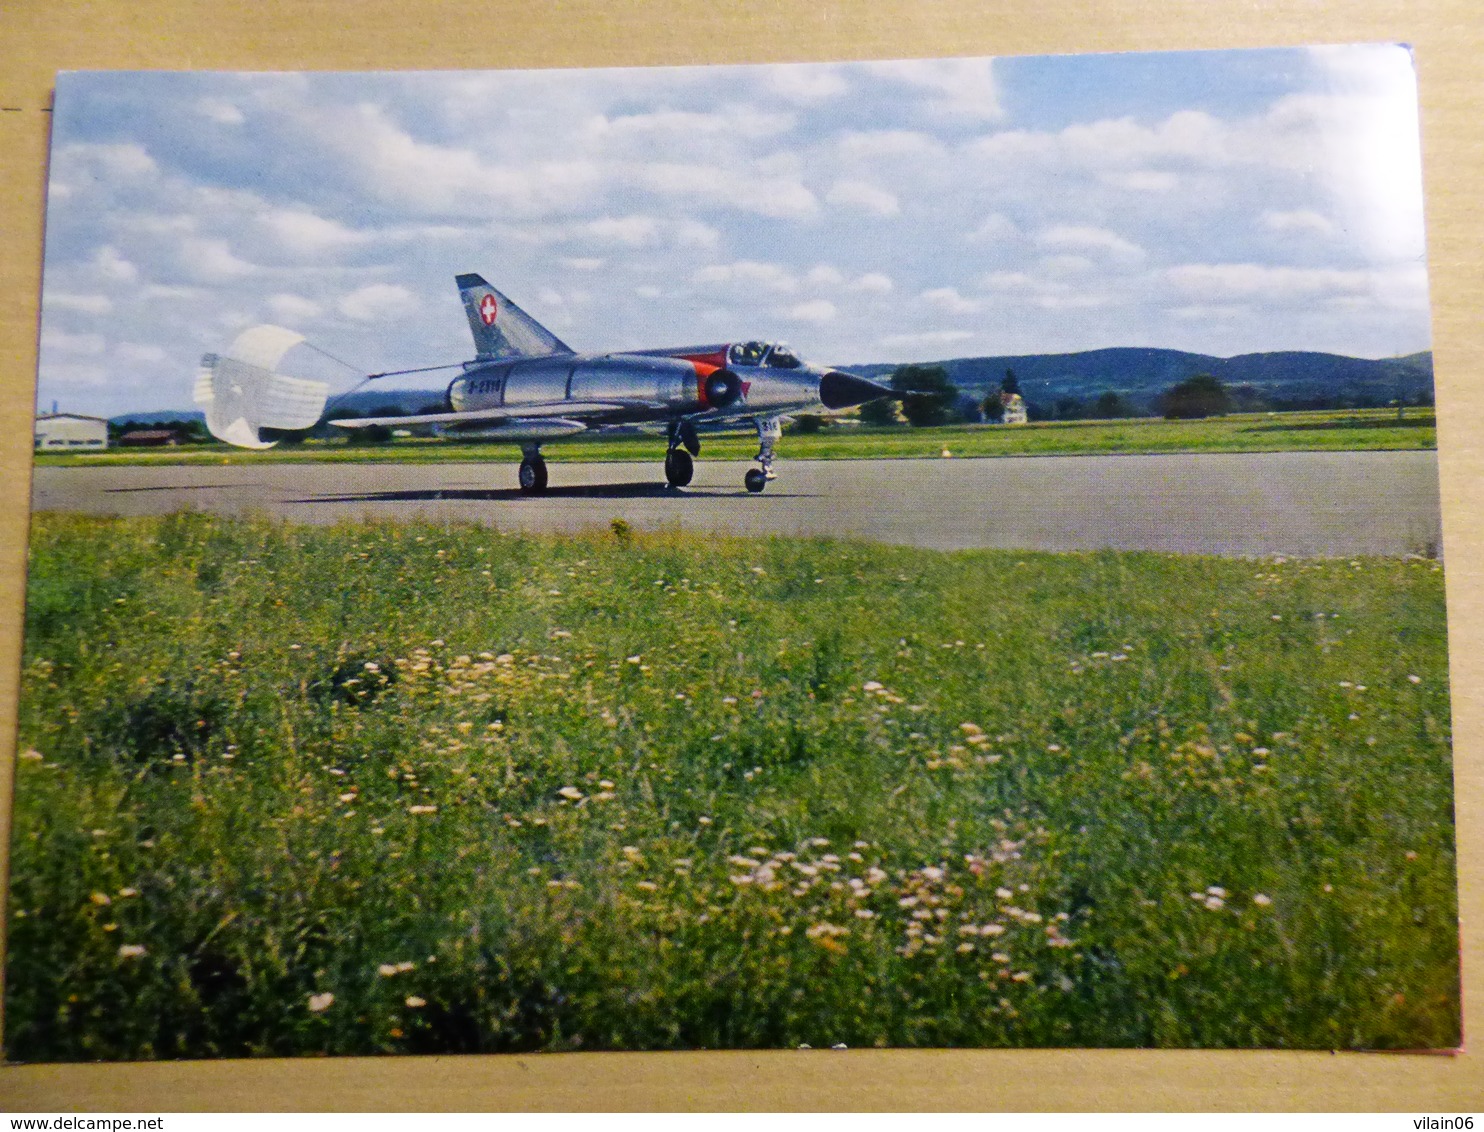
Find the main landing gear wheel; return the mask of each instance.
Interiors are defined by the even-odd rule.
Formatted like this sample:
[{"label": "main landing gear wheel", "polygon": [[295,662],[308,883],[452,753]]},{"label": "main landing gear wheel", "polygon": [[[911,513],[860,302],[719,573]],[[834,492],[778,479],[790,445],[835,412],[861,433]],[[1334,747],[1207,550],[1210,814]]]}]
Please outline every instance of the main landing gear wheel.
[{"label": "main landing gear wheel", "polygon": [[546,491],[548,480],[548,472],[543,458],[537,456],[523,459],[519,471],[519,484],[521,492],[529,494],[537,494]]},{"label": "main landing gear wheel", "polygon": [[767,482],[766,474],[762,469],[754,468],[748,470],[745,474],[744,481],[747,491],[751,493],[759,493],[763,491]]},{"label": "main landing gear wheel", "polygon": [[684,487],[692,481],[694,470],[692,457],[686,450],[679,448],[668,450],[665,459],[665,472],[668,483],[674,487]]}]

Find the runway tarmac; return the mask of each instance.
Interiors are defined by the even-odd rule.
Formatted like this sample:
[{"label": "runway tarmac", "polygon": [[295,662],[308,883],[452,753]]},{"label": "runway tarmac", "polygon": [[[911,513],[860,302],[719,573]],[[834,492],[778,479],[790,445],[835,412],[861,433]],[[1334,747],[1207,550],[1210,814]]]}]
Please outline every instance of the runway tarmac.
[{"label": "runway tarmac", "polygon": [[1441,551],[1441,524],[1435,451],[1402,451],[910,460],[778,461],[779,477],[759,496],[742,489],[743,462],[697,462],[694,484],[680,492],[664,487],[660,462],[550,464],[550,490],[538,498],[518,493],[514,458],[459,464],[272,464],[214,467],[43,467],[35,469],[34,508],[128,516],[195,508],[228,514],[265,513],[300,522],[326,523],[363,517],[474,521],[512,530],[577,531],[622,518],[635,527],[759,536],[804,534],[850,537],[940,549],[983,547],[1056,550],[1137,549],[1234,555],[1398,555]]}]

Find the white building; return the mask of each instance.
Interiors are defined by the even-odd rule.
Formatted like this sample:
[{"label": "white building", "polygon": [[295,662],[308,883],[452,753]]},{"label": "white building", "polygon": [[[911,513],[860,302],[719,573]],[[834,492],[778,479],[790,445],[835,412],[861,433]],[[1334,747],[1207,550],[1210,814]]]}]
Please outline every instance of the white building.
[{"label": "white building", "polygon": [[1021,395],[1017,393],[1008,393],[1002,392],[1000,396],[1004,411],[1000,423],[1007,424],[1023,424],[1028,423],[1028,409]]},{"label": "white building", "polygon": [[102,449],[107,447],[107,421],[102,418],[64,413],[52,413],[37,416],[35,422],[35,449],[41,451],[92,449]]}]

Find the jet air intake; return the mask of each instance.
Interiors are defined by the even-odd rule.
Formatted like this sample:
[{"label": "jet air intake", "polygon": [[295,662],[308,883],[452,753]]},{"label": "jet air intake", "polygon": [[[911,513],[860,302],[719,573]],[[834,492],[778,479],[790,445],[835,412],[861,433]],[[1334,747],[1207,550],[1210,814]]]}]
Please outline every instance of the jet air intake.
[{"label": "jet air intake", "polygon": [[853,407],[882,397],[897,396],[896,392],[889,388],[860,377],[840,371],[830,370],[820,379],[819,398],[827,409],[838,410]]},{"label": "jet air intake", "polygon": [[709,407],[715,409],[724,409],[735,403],[742,395],[742,383],[738,375],[729,370],[720,369],[707,376],[702,386],[705,400]]}]

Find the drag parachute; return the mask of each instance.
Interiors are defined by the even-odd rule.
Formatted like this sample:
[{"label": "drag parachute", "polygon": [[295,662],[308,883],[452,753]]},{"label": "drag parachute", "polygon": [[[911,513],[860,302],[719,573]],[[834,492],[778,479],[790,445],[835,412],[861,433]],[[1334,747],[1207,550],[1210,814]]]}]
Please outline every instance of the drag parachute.
[{"label": "drag parachute", "polygon": [[298,378],[276,372],[277,365],[289,350],[305,340],[301,334],[273,325],[257,325],[239,334],[226,355],[204,354],[194,387],[194,401],[203,410],[210,433],[217,438],[239,447],[258,449],[272,448],[277,442],[262,440],[259,430],[267,428],[291,431],[311,428],[319,421],[330,391],[326,383]]}]

